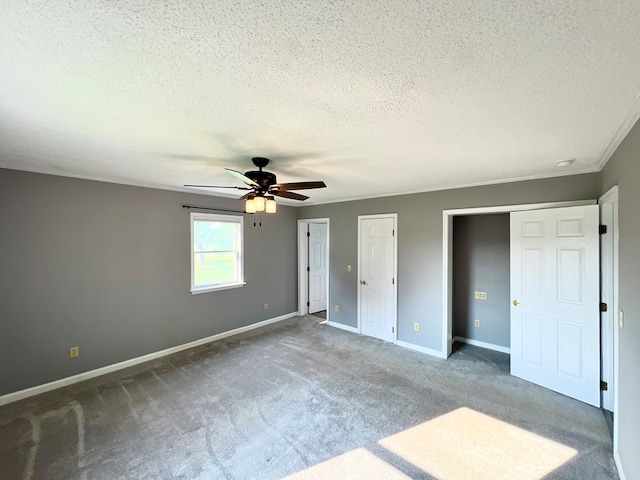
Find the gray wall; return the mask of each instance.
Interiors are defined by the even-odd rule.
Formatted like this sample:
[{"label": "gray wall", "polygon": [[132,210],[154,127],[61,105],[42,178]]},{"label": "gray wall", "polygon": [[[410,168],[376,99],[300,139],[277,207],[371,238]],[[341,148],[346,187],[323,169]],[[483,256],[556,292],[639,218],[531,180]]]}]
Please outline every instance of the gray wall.
[{"label": "gray wall", "polygon": [[640,376],[637,371],[640,366],[640,217],[639,211],[640,203],[640,123],[637,123],[614,154],[602,172],[602,194],[615,184],[619,187],[619,308],[625,312],[625,327],[619,330],[619,403],[617,413],[619,420],[619,455],[627,479],[640,478],[640,455],[638,455],[638,433],[640,429]]},{"label": "gray wall", "polygon": [[[505,347],[510,347],[510,214],[459,216],[453,218],[453,335]],[[475,291],[487,292],[487,300],[475,299]],[[475,319],[480,320],[480,328],[474,327]]]},{"label": "gray wall", "polygon": [[[599,173],[589,174],[424,193],[304,207],[299,209],[299,218],[330,218],[330,272],[329,313],[331,321],[355,327],[357,323],[357,215],[391,213],[398,213],[398,339],[434,350],[442,350],[442,210],[459,208],[587,199],[596,199],[600,192]],[[413,330],[414,321],[422,324],[419,332]],[[332,307],[340,304],[340,312],[335,312]],[[347,272],[347,264],[353,265],[352,272]]]},{"label": "gray wall", "polygon": [[[247,284],[241,288],[194,295],[190,294],[190,231],[189,212],[180,206],[187,203],[242,210],[242,204],[236,200],[142,188],[0,169],[0,395],[111,364],[281,315],[296,311],[296,210],[279,205],[277,215],[263,217],[263,227],[253,228],[253,216],[245,216],[245,275]],[[80,356],[74,360],[67,357],[70,346],[80,346]],[[262,309],[265,302],[269,303],[269,310]]]}]

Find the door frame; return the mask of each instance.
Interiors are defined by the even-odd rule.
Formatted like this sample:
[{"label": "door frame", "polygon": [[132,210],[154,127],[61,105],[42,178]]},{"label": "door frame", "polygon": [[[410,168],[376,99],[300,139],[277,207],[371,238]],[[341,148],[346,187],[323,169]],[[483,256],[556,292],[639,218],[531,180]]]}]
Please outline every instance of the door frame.
[{"label": "door frame", "polygon": [[452,334],[453,326],[453,318],[452,314],[453,306],[453,217],[463,215],[477,215],[497,213],[507,213],[519,211],[576,206],[592,205],[597,204],[597,200],[581,200],[579,201],[570,201],[512,205],[481,207],[476,207],[460,209],[443,210],[443,278],[442,289],[443,293],[442,308],[443,313],[442,320],[442,339],[440,357],[447,358],[451,355],[453,340]]},{"label": "door frame", "polygon": [[326,313],[329,322],[330,311],[329,307],[330,289],[329,291],[330,276],[330,219],[325,217],[323,218],[299,219],[298,222],[298,310],[297,314],[301,316],[309,314],[307,305],[308,299],[308,278],[306,268],[307,267],[308,251],[307,229],[309,224],[314,223],[324,223],[327,227],[327,276],[326,274],[327,282],[326,286],[327,296],[327,308]]},{"label": "door frame", "polygon": [[[386,218],[392,217],[394,221],[393,248],[394,261],[393,278],[394,278],[393,289],[394,296],[393,303],[394,322],[393,329],[393,343],[397,345],[398,339],[398,317],[397,310],[398,300],[397,296],[398,280],[398,215],[397,213],[389,213],[387,214],[359,215],[358,220],[357,255],[357,281],[359,282],[362,277],[362,268],[360,260],[361,256],[361,229],[362,221],[367,219]],[[358,333],[362,334],[361,309],[361,289],[358,283],[357,288],[357,324],[356,328]]]},{"label": "door frame", "polygon": [[613,406],[613,445],[614,457],[618,451],[618,431],[619,427],[618,402],[619,336],[619,280],[619,218],[618,214],[619,204],[619,196],[618,185],[611,188],[598,199],[600,205],[609,202],[613,203],[613,228],[608,229],[606,236],[601,238],[610,243],[612,251],[611,268],[613,284],[609,285],[608,296],[612,301],[608,308],[612,313],[613,321],[608,324],[608,337],[611,342],[602,345],[602,353],[608,348],[613,348],[613,365],[610,365],[610,355],[603,356],[602,363],[603,380],[607,381],[607,375],[613,375],[613,381],[612,398],[607,402],[603,397],[603,409],[612,399]]},{"label": "door frame", "polygon": [[[615,374],[615,366],[618,348],[618,329],[614,327],[618,321],[617,315],[618,307],[617,297],[618,269],[618,195],[618,190],[615,186],[599,198],[600,212],[602,214],[602,205],[606,203],[612,203],[612,225],[607,225],[608,229],[607,233],[601,237],[601,247],[606,245],[613,256],[607,264],[601,263],[601,274],[606,271],[611,275],[612,283],[601,283],[601,297],[607,298],[608,307],[607,316],[609,321],[603,323],[603,338],[609,339],[609,342],[603,342],[602,349],[602,380],[610,384],[612,388],[602,393],[603,408],[616,412],[614,391],[616,383]],[[609,359],[613,358],[613,362]]]}]

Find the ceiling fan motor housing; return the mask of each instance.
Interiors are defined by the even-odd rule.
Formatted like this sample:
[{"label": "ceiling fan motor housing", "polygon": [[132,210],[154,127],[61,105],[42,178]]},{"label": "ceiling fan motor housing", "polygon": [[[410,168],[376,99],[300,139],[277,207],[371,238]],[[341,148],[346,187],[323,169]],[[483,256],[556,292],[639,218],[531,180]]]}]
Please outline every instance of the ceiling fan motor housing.
[{"label": "ceiling fan motor housing", "polygon": [[253,180],[260,185],[260,190],[264,192],[268,191],[270,186],[277,183],[276,177],[273,173],[261,171],[248,171],[250,172],[245,172],[245,176]]},{"label": "ceiling fan motor housing", "polygon": [[264,172],[261,170],[269,164],[269,159],[262,157],[252,157],[252,163],[259,168],[259,171],[253,171],[245,172],[245,176],[258,183],[261,187],[255,192],[264,194],[268,193],[270,186],[277,183],[275,174],[268,172]]}]

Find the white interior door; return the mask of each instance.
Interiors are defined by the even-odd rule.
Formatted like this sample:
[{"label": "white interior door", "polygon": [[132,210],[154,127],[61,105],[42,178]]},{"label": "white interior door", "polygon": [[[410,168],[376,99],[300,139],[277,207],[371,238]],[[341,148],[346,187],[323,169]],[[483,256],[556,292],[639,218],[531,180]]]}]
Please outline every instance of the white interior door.
[{"label": "white interior door", "polygon": [[308,250],[309,254],[309,295],[309,313],[315,313],[327,309],[327,225],[324,223],[311,223],[309,226],[309,246]]},{"label": "white interior door", "polygon": [[515,212],[511,213],[511,374],[595,406],[600,406],[599,256],[598,205]]},{"label": "white interior door", "polygon": [[393,341],[395,337],[396,313],[395,267],[396,257],[395,230],[395,217],[391,216],[359,217],[360,256],[359,261],[359,318],[361,333],[387,341]]}]

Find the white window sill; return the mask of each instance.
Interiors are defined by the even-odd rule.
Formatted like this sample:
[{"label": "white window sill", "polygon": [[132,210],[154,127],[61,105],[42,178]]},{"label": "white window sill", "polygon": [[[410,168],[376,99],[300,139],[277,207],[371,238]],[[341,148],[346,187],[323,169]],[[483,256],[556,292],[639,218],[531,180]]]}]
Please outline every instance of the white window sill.
[{"label": "white window sill", "polygon": [[245,285],[247,282],[241,282],[237,283],[231,284],[226,284],[218,286],[209,286],[196,289],[191,289],[191,293],[195,295],[196,294],[206,293],[210,292],[230,289],[239,288]]}]

